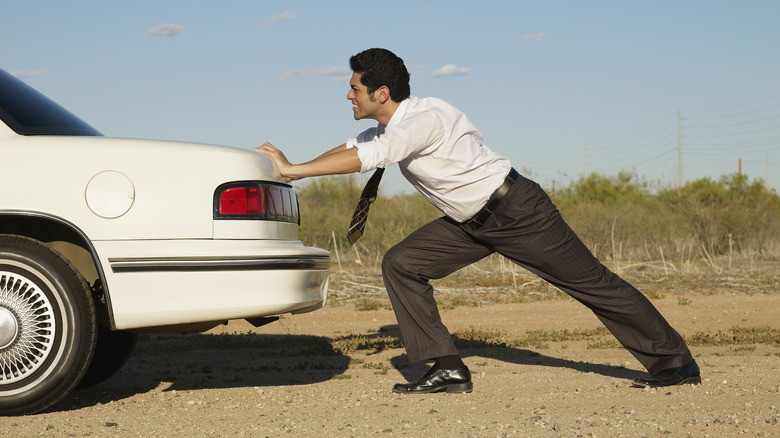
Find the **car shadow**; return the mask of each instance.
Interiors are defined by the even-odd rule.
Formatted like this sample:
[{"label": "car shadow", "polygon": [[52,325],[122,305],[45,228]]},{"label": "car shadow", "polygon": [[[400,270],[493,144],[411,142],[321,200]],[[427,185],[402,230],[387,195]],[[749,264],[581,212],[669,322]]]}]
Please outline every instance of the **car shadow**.
[{"label": "car shadow", "polygon": [[142,335],[133,354],[122,368],[109,379],[90,387],[77,389],[52,409],[57,411],[72,410],[121,400],[157,389],[164,391],[181,391],[201,389],[218,389],[240,387],[260,387],[290,385],[306,385],[326,381],[344,373],[349,365],[350,357],[339,353],[334,349],[332,339],[327,337],[302,335],[225,334],[180,334],[176,335]]}]

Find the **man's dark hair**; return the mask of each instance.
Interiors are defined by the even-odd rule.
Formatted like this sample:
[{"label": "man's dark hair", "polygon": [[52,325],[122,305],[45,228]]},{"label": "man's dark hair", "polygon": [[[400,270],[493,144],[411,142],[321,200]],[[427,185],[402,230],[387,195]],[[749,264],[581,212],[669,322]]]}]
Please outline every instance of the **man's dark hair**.
[{"label": "man's dark hair", "polygon": [[353,72],[362,73],[361,83],[367,87],[367,91],[371,94],[382,86],[387,86],[390,91],[390,98],[395,102],[401,102],[410,96],[410,76],[404,64],[403,60],[388,50],[379,48],[371,48],[350,57],[350,67]]}]

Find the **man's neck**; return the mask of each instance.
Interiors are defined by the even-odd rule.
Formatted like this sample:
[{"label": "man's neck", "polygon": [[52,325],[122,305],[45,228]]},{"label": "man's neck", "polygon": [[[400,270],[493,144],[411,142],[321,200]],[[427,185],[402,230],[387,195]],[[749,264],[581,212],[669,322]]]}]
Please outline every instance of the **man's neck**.
[{"label": "man's neck", "polygon": [[392,117],[398,108],[400,104],[399,102],[395,102],[389,99],[383,104],[381,113],[376,115],[375,120],[381,124],[387,126]]}]

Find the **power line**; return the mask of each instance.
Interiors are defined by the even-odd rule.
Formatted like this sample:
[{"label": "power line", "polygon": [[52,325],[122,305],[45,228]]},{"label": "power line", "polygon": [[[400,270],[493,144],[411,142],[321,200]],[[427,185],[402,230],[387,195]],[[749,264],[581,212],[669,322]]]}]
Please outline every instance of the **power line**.
[{"label": "power line", "polygon": [[738,157],[754,165],[758,161],[766,161],[767,173],[767,185],[769,180],[769,157],[780,153],[780,110],[780,95],[739,104],[714,109],[679,111],[676,120],[670,122],[670,117],[657,120],[636,131],[632,134],[583,143],[583,154],[571,154],[551,160],[541,160],[531,166],[536,172],[548,175],[555,174],[567,174],[576,175],[619,166],[624,169],[628,167],[639,173],[661,172],[668,173],[670,169],[674,169],[676,184],[682,184],[682,166],[687,162],[700,173],[702,166],[708,166],[707,156]]}]

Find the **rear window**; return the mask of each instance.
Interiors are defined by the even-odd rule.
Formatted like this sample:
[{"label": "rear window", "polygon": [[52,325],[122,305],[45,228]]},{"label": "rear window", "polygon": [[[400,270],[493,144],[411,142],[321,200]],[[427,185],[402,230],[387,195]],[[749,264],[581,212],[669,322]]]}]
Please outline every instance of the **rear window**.
[{"label": "rear window", "polygon": [[56,103],[12,75],[0,69],[0,118],[12,129],[20,135],[59,135],[82,136],[101,136],[101,133]]}]

